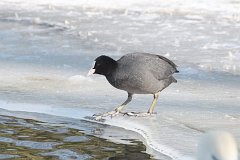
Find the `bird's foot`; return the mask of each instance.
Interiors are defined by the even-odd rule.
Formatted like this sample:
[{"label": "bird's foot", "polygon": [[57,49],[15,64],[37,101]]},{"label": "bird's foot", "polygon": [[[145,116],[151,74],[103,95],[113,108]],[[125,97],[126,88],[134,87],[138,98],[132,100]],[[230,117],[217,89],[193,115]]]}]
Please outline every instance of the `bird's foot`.
[{"label": "bird's foot", "polygon": [[123,113],[123,115],[131,116],[140,117],[146,117],[151,116],[158,113],[154,112],[156,113],[142,112],[125,112],[127,113]]},{"label": "bird's foot", "polygon": [[122,113],[121,110],[117,108],[118,109],[116,109],[113,111],[108,112],[100,114],[94,114],[93,116],[95,120],[99,121],[99,120],[103,119],[103,117],[111,116],[111,118],[119,114],[120,113]]}]

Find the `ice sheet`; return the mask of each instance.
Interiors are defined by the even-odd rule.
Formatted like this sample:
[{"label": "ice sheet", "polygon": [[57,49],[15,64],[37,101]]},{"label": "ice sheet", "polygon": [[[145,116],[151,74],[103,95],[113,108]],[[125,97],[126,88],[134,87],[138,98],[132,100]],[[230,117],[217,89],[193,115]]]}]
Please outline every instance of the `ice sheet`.
[{"label": "ice sheet", "polygon": [[[155,110],[159,114],[149,118],[141,118],[121,116],[106,120],[106,124],[121,127],[138,133],[143,141],[147,146],[147,151],[162,160],[175,159],[194,159],[197,141],[200,135],[207,130],[220,129],[231,131],[240,143],[239,117],[240,105],[240,45],[239,41],[240,35],[240,21],[239,2],[224,0],[217,1],[197,0],[178,1],[174,0],[165,1],[153,0],[149,1],[145,0],[117,0],[111,1],[101,0],[65,1],[61,0],[41,1],[5,0],[0,2],[0,108],[11,110],[33,112],[82,119],[95,113],[110,111],[126,99],[127,94],[110,86],[103,76],[86,77],[88,70],[91,66],[94,59],[101,54],[105,54],[117,59],[122,55],[126,53],[139,51],[157,53],[165,56],[174,61],[179,67],[180,73],[175,76],[178,82],[165,89],[161,94]],[[147,111],[152,99],[152,95],[134,95],[134,101],[127,106],[127,111]]]}]

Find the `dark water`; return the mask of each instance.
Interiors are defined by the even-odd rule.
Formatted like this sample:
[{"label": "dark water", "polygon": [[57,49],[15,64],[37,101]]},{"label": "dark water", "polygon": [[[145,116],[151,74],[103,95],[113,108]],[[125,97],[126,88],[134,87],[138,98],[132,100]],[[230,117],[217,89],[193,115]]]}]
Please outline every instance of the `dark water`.
[{"label": "dark water", "polygon": [[[101,138],[85,133],[81,130],[73,128],[66,127],[63,125],[57,125],[50,124],[43,122],[30,119],[17,118],[12,116],[0,115],[0,159],[34,159],[38,160],[45,159],[59,159],[64,160],[68,159],[71,160],[98,159],[121,160],[131,160],[138,159],[145,160],[152,159],[149,155],[145,153],[146,148],[140,141],[134,140],[130,140],[130,144],[117,144],[109,141],[105,139]],[[93,131],[98,133],[98,130]]]}]

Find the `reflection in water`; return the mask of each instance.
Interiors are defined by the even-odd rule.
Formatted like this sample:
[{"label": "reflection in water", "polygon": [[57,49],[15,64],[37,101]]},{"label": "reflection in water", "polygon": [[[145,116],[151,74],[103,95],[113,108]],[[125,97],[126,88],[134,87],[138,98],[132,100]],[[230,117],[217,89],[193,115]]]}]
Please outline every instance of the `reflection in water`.
[{"label": "reflection in water", "polygon": [[150,155],[145,153],[146,148],[141,142],[137,141],[131,140],[134,144],[118,144],[90,135],[88,135],[79,130],[71,128],[67,128],[63,126],[55,126],[42,122],[29,119],[23,119],[14,117],[6,116],[0,116],[0,159],[14,158],[21,159],[62,159],[60,160],[69,159],[77,159],[81,160],[88,159],[103,159],[120,160],[129,159],[133,160],[136,159],[140,159],[144,160],[151,159]]}]

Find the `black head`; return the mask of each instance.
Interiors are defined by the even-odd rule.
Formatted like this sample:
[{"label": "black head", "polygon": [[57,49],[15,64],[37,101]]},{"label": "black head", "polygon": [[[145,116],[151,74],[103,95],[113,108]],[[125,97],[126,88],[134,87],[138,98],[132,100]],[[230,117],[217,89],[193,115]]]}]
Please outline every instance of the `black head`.
[{"label": "black head", "polygon": [[[88,72],[91,74],[98,74],[107,76],[108,75],[113,72],[116,68],[117,66],[117,62],[111,58],[107,56],[103,55],[100,56],[95,59],[95,63],[93,68]],[[92,71],[91,73],[89,72]]]}]

